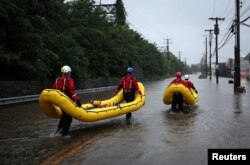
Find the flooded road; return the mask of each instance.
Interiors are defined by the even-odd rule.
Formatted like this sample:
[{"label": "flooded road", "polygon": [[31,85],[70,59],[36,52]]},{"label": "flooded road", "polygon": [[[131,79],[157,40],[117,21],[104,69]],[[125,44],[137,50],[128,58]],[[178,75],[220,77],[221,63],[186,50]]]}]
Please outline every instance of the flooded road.
[{"label": "flooded road", "polygon": [[[194,83],[200,95],[200,101],[194,106],[184,106],[188,113],[178,112],[176,113],[170,112],[170,106],[163,104],[162,100],[163,92],[172,79],[168,79],[145,83],[146,90],[147,94],[146,103],[141,109],[133,113],[133,116],[129,122],[122,116],[91,123],[84,123],[73,119],[70,135],[65,137],[55,137],[53,134],[57,127],[58,119],[48,118],[40,109],[37,102],[4,106],[0,107],[0,165],[19,164],[60,164],[67,165],[72,164],[83,165],[87,164],[104,165],[121,165],[125,164],[136,165],[142,165],[146,164],[155,165],[160,165],[164,164],[173,165],[200,165],[207,164],[207,153],[209,148],[250,148],[250,99],[249,101],[250,81],[241,80],[242,86],[246,87],[246,93],[236,95],[233,91],[233,84],[229,84],[227,78],[219,78],[219,84],[216,84],[214,76],[213,80],[205,79],[198,79],[198,75],[191,75],[191,79]],[[86,102],[93,98],[98,99],[107,99],[113,95],[113,91],[109,91],[86,95],[81,95],[81,103]]]}]

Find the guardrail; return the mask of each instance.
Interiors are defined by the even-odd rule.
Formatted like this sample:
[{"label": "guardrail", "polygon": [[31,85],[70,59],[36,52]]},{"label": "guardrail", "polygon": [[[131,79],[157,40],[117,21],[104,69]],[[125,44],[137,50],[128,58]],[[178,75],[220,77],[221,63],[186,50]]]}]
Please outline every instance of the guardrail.
[{"label": "guardrail", "polygon": [[38,100],[39,95],[30,95],[26,96],[20,96],[16,97],[2,98],[0,100],[0,105],[4,105],[9,104],[18,103],[32,101]]},{"label": "guardrail", "polygon": [[[2,98],[0,98],[0,105],[4,105],[17,103],[33,101],[37,101],[39,99],[39,95],[38,94],[36,95],[20,96],[16,97]],[[77,95],[78,94],[82,94],[98,92],[114,89],[116,87],[114,86],[109,86],[107,87],[91,88],[90,89],[76,90]]]}]

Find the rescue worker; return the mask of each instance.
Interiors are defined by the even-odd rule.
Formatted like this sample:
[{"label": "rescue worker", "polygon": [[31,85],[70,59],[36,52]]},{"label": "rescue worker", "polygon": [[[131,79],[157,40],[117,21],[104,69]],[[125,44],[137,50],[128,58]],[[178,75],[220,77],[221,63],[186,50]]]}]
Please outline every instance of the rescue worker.
[{"label": "rescue worker", "polygon": [[[181,93],[178,92],[173,94],[171,107],[173,111],[174,111],[178,110],[176,108],[178,104],[178,108],[181,112],[183,109],[183,97]],[[181,75],[182,77],[182,73],[178,71],[177,73],[176,71],[176,77],[175,79],[171,81],[170,85],[174,83],[180,83],[184,85],[185,85],[185,82],[182,80]]]},{"label": "rescue worker", "polygon": [[[78,107],[81,107],[81,104],[79,100],[78,96],[75,91],[75,86],[74,81],[71,77],[71,68],[68,66],[66,65],[61,68],[61,76],[57,77],[53,85],[53,88],[61,91],[64,93],[71,99],[75,102]],[[63,136],[67,135],[69,131],[70,126],[72,121],[72,117],[68,116],[67,114],[62,111],[62,116],[59,122],[57,131],[55,132],[60,134]]]},{"label": "rescue worker", "polygon": [[[115,93],[116,94],[118,93],[120,89],[123,89],[123,96],[126,102],[132,102],[135,98],[135,94],[136,90],[141,96],[142,94],[138,86],[138,82],[136,78],[133,74],[134,70],[132,67],[128,67],[124,76],[122,77],[116,90]],[[127,113],[126,116],[127,119],[130,119],[132,115],[131,111],[130,113]]]},{"label": "rescue worker", "polygon": [[192,88],[197,94],[198,92],[195,87],[193,83],[189,80],[190,76],[189,75],[185,75],[184,77],[185,81],[185,84],[187,88],[191,89]]}]

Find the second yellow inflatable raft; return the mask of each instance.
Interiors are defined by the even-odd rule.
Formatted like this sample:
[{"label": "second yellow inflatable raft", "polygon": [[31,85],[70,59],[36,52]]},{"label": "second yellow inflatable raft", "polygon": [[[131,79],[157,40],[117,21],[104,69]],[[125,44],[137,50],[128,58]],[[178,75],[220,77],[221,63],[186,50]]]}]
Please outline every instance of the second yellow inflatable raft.
[{"label": "second yellow inflatable raft", "polygon": [[145,89],[142,83],[138,81],[138,85],[142,93],[142,97],[140,94],[136,93],[135,100],[132,102],[127,103],[123,102],[123,95],[122,90],[116,95],[108,100],[100,101],[94,101],[91,103],[83,104],[82,107],[78,107],[72,100],[59,90],[51,89],[46,89],[41,92],[39,99],[39,104],[42,110],[47,116],[55,118],[61,118],[62,111],[66,113],[70,116],[78,120],[85,122],[91,122],[105,119],[114,117],[129,113],[137,110],[141,108],[145,103],[146,96],[145,95]]},{"label": "second yellow inflatable raft", "polygon": [[196,103],[199,99],[199,97],[198,93],[197,93],[192,89],[187,88],[187,87],[182,84],[178,83],[174,83],[167,87],[164,93],[163,98],[163,102],[168,105],[172,103],[172,98],[174,93],[178,92],[181,93],[184,99],[184,103],[192,105]]}]

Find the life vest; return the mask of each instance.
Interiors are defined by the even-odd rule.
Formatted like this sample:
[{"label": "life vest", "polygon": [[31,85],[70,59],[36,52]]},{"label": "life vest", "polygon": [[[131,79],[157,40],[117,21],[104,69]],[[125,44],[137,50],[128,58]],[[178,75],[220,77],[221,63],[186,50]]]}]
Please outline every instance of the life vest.
[{"label": "life vest", "polygon": [[180,78],[178,78],[174,79],[171,83],[183,83],[184,85],[184,81]]},{"label": "life vest", "polygon": [[125,76],[122,82],[123,89],[125,93],[131,92],[135,88],[133,84],[134,84],[134,81],[136,81],[134,77],[135,76],[130,75],[126,75],[128,76]]},{"label": "life vest", "polygon": [[193,85],[190,81],[186,80],[185,81],[186,87],[191,88],[192,88]]},{"label": "life vest", "polygon": [[63,77],[58,77],[55,82],[55,88],[63,92],[66,92],[67,88],[67,83],[68,85],[69,78]]},{"label": "life vest", "polygon": [[188,80],[185,80],[185,84],[187,88],[191,89],[191,88],[195,89],[195,88],[192,82]]},{"label": "life vest", "polygon": [[76,101],[78,98],[77,94],[75,93],[74,80],[71,78],[66,76],[63,76],[59,77],[56,79],[53,87],[56,89],[57,89],[63,92],[64,93],[74,101]]}]

